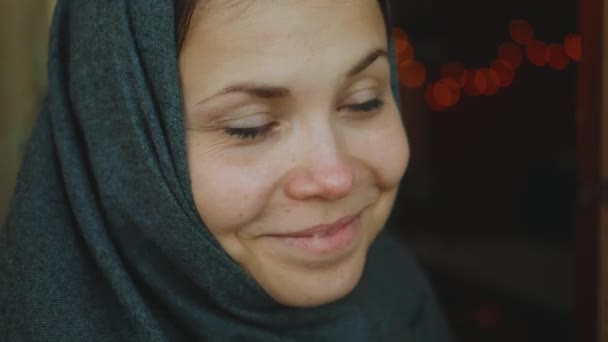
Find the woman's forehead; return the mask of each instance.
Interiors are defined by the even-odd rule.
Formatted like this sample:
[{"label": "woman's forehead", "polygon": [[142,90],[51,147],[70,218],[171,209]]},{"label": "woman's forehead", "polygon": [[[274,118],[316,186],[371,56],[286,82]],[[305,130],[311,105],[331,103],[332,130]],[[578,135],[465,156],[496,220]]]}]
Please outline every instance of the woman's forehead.
[{"label": "woman's forehead", "polygon": [[211,16],[197,18],[199,24],[188,33],[180,58],[180,64],[184,86],[189,89],[198,89],[206,94],[209,88],[229,80],[263,81],[280,84],[291,83],[297,79],[300,84],[317,84],[321,81],[329,85],[349,67],[372,50],[385,49],[387,41],[383,17],[376,0],[343,1],[329,0],[284,1],[258,0],[245,2],[251,6],[239,8],[240,15],[220,18]]},{"label": "woman's forehead", "polygon": [[255,50],[266,49],[281,43],[290,49],[289,45],[309,45],[315,48],[322,48],[324,41],[329,49],[336,45],[338,40],[356,40],[363,41],[371,35],[386,39],[384,20],[376,0],[342,1],[332,0],[308,0],[304,1],[286,0],[237,0],[227,4],[213,6],[213,2],[205,4],[192,18],[185,42],[186,47],[190,42],[197,45],[206,44],[218,49],[228,47],[233,50],[244,49],[249,45]]},{"label": "woman's forehead", "polygon": [[[358,13],[363,17],[379,9],[379,2],[375,0],[353,0],[349,1],[331,0],[231,0],[199,0],[192,16],[190,29],[194,29],[199,25],[203,24],[207,28],[221,23],[228,24],[235,24],[238,20],[239,24],[257,23],[259,19],[272,16],[285,20],[312,14],[319,17],[325,14],[337,14],[343,12]],[[333,20],[339,20],[340,16],[336,16]]]}]

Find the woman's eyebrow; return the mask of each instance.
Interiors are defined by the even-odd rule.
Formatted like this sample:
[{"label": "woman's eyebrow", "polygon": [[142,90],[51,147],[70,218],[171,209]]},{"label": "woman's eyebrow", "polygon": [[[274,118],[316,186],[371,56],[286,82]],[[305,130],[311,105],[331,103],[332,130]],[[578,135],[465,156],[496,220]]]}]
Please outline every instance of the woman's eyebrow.
[{"label": "woman's eyebrow", "polygon": [[353,67],[347,72],[348,77],[352,77],[360,73],[366,69],[378,59],[378,58],[383,57],[388,59],[388,54],[386,50],[382,48],[378,48],[373,50],[367,54]]},{"label": "woman's eyebrow", "polygon": [[[244,83],[239,83],[227,86],[219,92],[212,96],[199,102],[197,105],[200,105],[209,100],[215,97],[231,93],[243,93],[251,96],[266,99],[290,97],[291,93],[288,87],[276,86],[253,82],[246,82]],[[387,50],[380,48],[373,50],[366,55],[348,71],[347,76],[352,77],[362,72],[366,69],[378,59],[382,57],[388,58]]]},{"label": "woman's eyebrow", "polygon": [[279,86],[273,86],[271,85],[253,82],[247,82],[245,83],[239,83],[227,86],[217,93],[197,103],[197,106],[202,104],[216,97],[227,94],[234,93],[243,93],[250,96],[267,99],[286,97],[290,96],[291,92],[288,88]]}]

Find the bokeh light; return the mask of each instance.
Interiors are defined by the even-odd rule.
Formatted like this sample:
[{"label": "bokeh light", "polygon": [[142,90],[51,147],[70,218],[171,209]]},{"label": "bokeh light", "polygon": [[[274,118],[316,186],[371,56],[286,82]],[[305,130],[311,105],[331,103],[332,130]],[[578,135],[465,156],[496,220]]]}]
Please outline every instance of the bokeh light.
[{"label": "bokeh light", "polygon": [[500,60],[502,60],[505,64],[509,65],[513,69],[518,68],[521,64],[523,60],[523,51],[521,47],[514,43],[510,42],[505,42],[500,45],[498,54]]},{"label": "bokeh light", "polygon": [[488,82],[483,72],[479,70],[467,70],[467,78],[464,89],[464,93],[469,96],[474,96],[472,97],[483,95],[486,91],[488,86]]},{"label": "bokeh light", "polygon": [[570,58],[575,61],[580,62],[582,54],[582,42],[580,34],[568,34],[564,40],[564,48],[566,55]]},{"label": "bokeh light", "polygon": [[[492,96],[498,93],[501,88],[509,87],[515,80],[516,72],[526,58],[533,65],[542,67],[547,65],[556,70],[564,70],[573,61],[580,62],[582,55],[582,44],[580,34],[568,34],[564,39],[563,44],[549,43],[534,39],[534,28],[528,21],[521,19],[514,19],[509,22],[509,33],[512,41],[501,43],[498,47],[498,57],[487,67],[466,69],[463,63],[453,61],[443,64],[440,69],[438,81],[426,85],[424,96],[427,103],[432,110],[441,111],[453,106],[459,102],[462,95],[473,96]],[[400,82],[405,88],[421,88],[427,81],[427,69],[420,61],[416,60],[414,47],[408,37],[407,33],[400,28],[394,28],[393,33],[398,61]]]},{"label": "bokeh light", "polygon": [[430,84],[425,87],[424,97],[426,102],[430,109],[434,111],[442,111],[446,109],[447,108],[446,106],[442,106],[438,103],[437,102],[434,96],[434,84]]},{"label": "bokeh light", "polygon": [[426,68],[421,62],[415,61],[404,61],[400,62],[399,67],[399,74],[401,83],[404,87],[411,88],[417,88],[423,85],[426,80]]},{"label": "bokeh light", "polygon": [[482,75],[483,74],[486,81],[486,87],[483,93],[484,95],[489,96],[495,95],[499,90],[501,86],[500,81],[500,77],[497,72],[490,68],[485,68],[481,70]]},{"label": "bokeh light", "polygon": [[409,41],[409,38],[407,34],[402,28],[398,27],[394,27],[393,30],[393,36],[395,40],[399,39]]},{"label": "bokeh light", "polygon": [[454,80],[460,87],[464,87],[466,80],[466,74],[464,65],[460,63],[455,62],[451,62],[443,65],[440,71],[441,78]]},{"label": "bokeh light", "polygon": [[459,83],[452,79],[447,78],[443,78],[438,82],[449,89],[451,93],[451,100],[448,105],[451,106],[455,105],[460,100],[461,94],[461,90],[462,86]]},{"label": "bokeh light", "polygon": [[548,62],[551,67],[556,70],[562,70],[566,68],[570,61],[568,56],[566,54],[563,47],[559,44],[549,44],[547,51],[548,55],[547,56]]},{"label": "bokeh light", "polygon": [[515,75],[515,71],[511,67],[507,65],[501,60],[495,60],[491,65],[491,69],[498,75],[500,87],[507,87],[511,85],[514,80]]},{"label": "bokeh light", "polygon": [[433,92],[432,97],[433,95],[434,100],[439,106],[448,108],[453,102],[453,98],[451,89],[447,85],[440,82],[433,83]]},{"label": "bokeh light", "polygon": [[526,54],[531,64],[538,66],[542,66],[546,65],[548,61],[547,59],[548,55],[547,46],[544,42],[536,40],[532,40],[528,45],[526,49]]},{"label": "bokeh light", "polygon": [[533,28],[531,24],[525,20],[519,19],[515,19],[510,22],[509,28],[509,32],[512,40],[521,45],[528,45],[533,39],[534,32]]}]

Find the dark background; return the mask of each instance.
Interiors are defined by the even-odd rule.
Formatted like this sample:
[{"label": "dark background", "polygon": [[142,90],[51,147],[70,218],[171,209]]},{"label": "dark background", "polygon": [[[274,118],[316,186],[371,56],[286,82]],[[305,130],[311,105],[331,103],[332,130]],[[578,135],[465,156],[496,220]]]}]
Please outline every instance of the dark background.
[{"label": "dark background", "polygon": [[[403,110],[412,150],[412,158],[389,226],[404,242],[421,263],[431,280],[458,341],[574,341],[574,239],[576,172],[576,137],[575,116],[577,64],[572,61],[563,71],[532,65],[525,57],[512,85],[492,96],[464,97],[454,106],[438,113],[429,109],[424,100],[424,88],[402,90]],[[570,0],[544,1],[515,0],[510,2],[427,0],[417,2],[393,1],[394,23],[406,32],[415,50],[416,59],[427,67],[427,83],[439,79],[440,65],[453,61],[462,62],[468,69],[488,66],[496,57],[499,44],[510,40],[508,27],[511,19],[525,19],[534,27],[534,38],[550,43],[561,43],[567,34],[577,32],[577,2]]]}]

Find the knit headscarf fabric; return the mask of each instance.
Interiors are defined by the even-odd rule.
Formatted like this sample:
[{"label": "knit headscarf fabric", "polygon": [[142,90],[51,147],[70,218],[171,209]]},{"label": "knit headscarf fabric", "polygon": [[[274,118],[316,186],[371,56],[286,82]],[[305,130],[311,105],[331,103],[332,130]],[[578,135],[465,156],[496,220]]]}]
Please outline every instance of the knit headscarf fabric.
[{"label": "knit headscarf fabric", "polygon": [[[362,279],[351,293],[336,302],[313,308],[293,308],[277,303],[227,255],[202,222],[194,204],[188,172],[184,136],[183,112],[178,72],[175,27],[175,3],[171,0],[58,0],[50,40],[48,96],[33,131],[18,180],[7,222],[0,233],[0,340],[9,342],[42,341],[381,341],[449,341],[449,337],[429,286],[402,247],[383,232],[372,246]],[[399,88],[394,74],[394,91]]]}]

